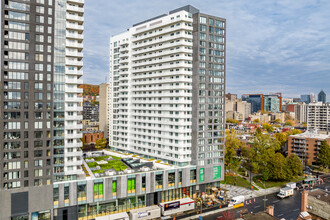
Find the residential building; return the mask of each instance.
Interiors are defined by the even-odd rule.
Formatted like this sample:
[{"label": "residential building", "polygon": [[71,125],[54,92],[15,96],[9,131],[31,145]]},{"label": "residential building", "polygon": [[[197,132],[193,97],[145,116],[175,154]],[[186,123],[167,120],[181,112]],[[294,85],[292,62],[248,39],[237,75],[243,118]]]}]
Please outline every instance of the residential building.
[{"label": "residential building", "polygon": [[82,70],[83,12],[84,0],[43,0],[23,1],[7,0],[1,2],[1,82],[0,90],[2,106],[0,113],[4,123],[0,128],[0,146],[1,163],[0,170],[0,197],[6,203],[1,203],[0,209],[1,219],[28,219],[32,216],[48,217],[53,203],[51,196],[53,190],[52,183],[61,180],[77,179],[82,173],[81,146],[81,123],[82,100],[80,96],[83,91],[77,88],[82,82]]},{"label": "residential building", "polygon": [[303,123],[307,123],[307,113],[308,105],[304,103],[300,103],[294,106],[295,108],[294,113],[295,111],[295,118],[298,122]]},{"label": "residential building", "polygon": [[251,113],[255,113],[264,109],[264,95],[262,94],[243,94],[242,97],[242,101],[248,101],[246,102],[251,103]]},{"label": "residential building", "polygon": [[318,102],[326,103],[326,95],[324,91],[322,90],[321,90],[318,95]]},{"label": "residential building", "polygon": [[85,131],[100,131],[99,127],[99,123],[98,121],[82,120],[83,128],[82,130]]},{"label": "residential building", "polygon": [[326,132],[330,132],[330,103],[325,103],[319,102],[317,103],[310,103],[307,108],[307,128],[310,129],[316,129],[320,131]]},{"label": "residential building", "polygon": [[155,158],[177,166],[197,165],[198,172],[205,172],[205,183],[215,181],[214,173],[223,167],[224,156],[225,64],[225,19],[201,13],[195,8],[191,6],[185,6],[160,16],[136,24],[123,33],[110,38],[110,76],[111,80],[110,97],[112,103],[110,119],[110,147],[114,150],[141,155],[146,158]]},{"label": "residential building", "polygon": [[110,104],[109,100],[110,84],[108,83],[104,83],[99,85],[99,126],[101,131],[104,131],[105,138],[109,138],[109,125],[110,115],[109,117],[110,111]]},{"label": "residential building", "polygon": [[84,102],[83,107],[83,120],[89,120],[93,122],[98,122],[99,120],[99,105],[93,105],[92,103],[88,102]]},{"label": "residential building", "polygon": [[316,162],[318,153],[320,148],[321,142],[325,140],[330,144],[330,135],[324,134],[320,134],[314,131],[307,131],[307,132],[299,134],[294,135],[290,135],[288,138],[288,155],[295,154],[299,157],[304,164],[313,164]]}]

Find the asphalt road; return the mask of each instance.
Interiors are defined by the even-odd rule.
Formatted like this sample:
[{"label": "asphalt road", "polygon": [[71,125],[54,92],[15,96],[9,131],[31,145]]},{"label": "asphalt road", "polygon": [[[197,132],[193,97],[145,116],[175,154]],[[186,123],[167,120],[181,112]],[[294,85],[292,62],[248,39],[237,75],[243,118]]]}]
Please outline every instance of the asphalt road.
[{"label": "asphalt road", "polygon": [[[270,205],[274,205],[274,215],[279,218],[284,218],[287,220],[295,220],[298,216],[300,212],[301,198],[301,191],[294,190],[294,195],[288,198],[281,199],[276,196],[277,193],[267,195],[266,198],[267,199],[266,203],[266,207]],[[250,203],[240,208],[229,210],[237,219],[240,215],[240,211],[244,209],[248,209],[248,211],[254,213],[259,212],[264,210],[264,196],[260,197],[257,197],[254,202],[253,198]],[[328,189],[330,192],[330,176],[327,176],[323,184],[315,186],[314,188]],[[213,220],[222,215],[222,213],[211,214],[213,215],[204,216],[202,220]],[[247,200],[248,202],[251,200]]]}]

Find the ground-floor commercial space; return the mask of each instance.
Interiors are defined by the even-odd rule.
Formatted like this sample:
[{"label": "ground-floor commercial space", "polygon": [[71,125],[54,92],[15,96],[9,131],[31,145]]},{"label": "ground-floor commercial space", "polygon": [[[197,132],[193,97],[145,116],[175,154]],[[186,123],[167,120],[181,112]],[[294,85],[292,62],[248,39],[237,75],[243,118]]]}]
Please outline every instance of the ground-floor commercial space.
[{"label": "ground-floor commercial space", "polygon": [[145,207],[147,207],[161,203],[177,200],[185,198],[193,198],[194,193],[199,192],[205,192],[209,191],[214,187],[220,187],[220,182],[215,182],[202,185],[185,187],[179,188],[175,188],[142,195],[128,197],[126,198],[114,199],[110,201],[106,201],[91,203],[82,204],[75,206],[71,206],[62,208],[54,209],[54,220],[67,220],[72,219],[85,220],[94,219],[97,217],[110,215],[118,213],[127,212],[134,209],[139,209]]}]

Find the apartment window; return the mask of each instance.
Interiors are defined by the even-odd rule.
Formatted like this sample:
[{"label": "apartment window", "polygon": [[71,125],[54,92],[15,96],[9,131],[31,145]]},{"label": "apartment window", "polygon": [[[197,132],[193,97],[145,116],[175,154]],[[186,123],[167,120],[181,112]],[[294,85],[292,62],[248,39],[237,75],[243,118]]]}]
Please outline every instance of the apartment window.
[{"label": "apartment window", "polygon": [[84,181],[80,182],[78,182],[77,191],[78,204],[79,203],[86,202],[87,198],[87,194],[86,190],[87,192],[86,182]]},{"label": "apartment window", "polygon": [[155,185],[156,189],[162,189],[163,188],[162,183],[163,185],[163,175],[161,172],[160,174],[156,174],[155,177]]},{"label": "apartment window", "polygon": [[206,17],[202,17],[201,15],[200,20],[201,25],[202,24],[206,24],[207,22],[206,21]]},{"label": "apartment window", "polygon": [[39,13],[44,14],[44,7],[42,6],[36,6],[36,12]]}]

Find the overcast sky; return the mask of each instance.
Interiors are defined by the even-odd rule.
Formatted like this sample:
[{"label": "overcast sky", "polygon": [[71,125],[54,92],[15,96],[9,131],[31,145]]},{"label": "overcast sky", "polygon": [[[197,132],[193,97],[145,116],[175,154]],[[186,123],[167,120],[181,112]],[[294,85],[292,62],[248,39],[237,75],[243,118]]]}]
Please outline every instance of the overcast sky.
[{"label": "overcast sky", "polygon": [[311,0],[262,0],[198,0],[187,1],[183,0],[85,0],[84,79],[84,83],[95,84],[104,83],[109,74],[109,38],[128,29],[134,24],[188,4],[198,8],[201,12],[225,18],[227,19],[227,92],[242,94],[247,93],[261,93],[282,92],[285,97],[297,97],[301,94],[318,93],[322,88],[327,94],[327,100],[330,101],[330,1],[326,0],[317,1]]}]

